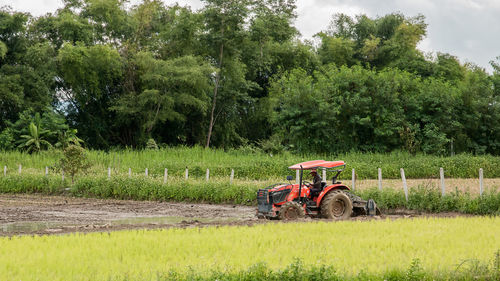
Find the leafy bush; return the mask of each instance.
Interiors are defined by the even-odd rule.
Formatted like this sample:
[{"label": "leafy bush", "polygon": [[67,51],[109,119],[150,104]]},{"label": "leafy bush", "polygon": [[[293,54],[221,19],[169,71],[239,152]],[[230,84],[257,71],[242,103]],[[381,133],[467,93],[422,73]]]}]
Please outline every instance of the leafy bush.
[{"label": "leafy bush", "polygon": [[146,149],[150,149],[154,150],[158,149],[158,146],[155,140],[151,138],[149,138],[146,143]]},{"label": "leafy bush", "polygon": [[12,130],[13,129],[7,128],[0,133],[0,151],[10,150],[14,148],[14,138]]},{"label": "leafy bush", "polygon": [[69,174],[71,178],[71,182],[74,183],[75,176],[80,173],[84,173],[89,169],[90,165],[88,161],[85,149],[77,145],[69,145],[64,151],[64,156],[60,161],[61,169],[65,172]]}]

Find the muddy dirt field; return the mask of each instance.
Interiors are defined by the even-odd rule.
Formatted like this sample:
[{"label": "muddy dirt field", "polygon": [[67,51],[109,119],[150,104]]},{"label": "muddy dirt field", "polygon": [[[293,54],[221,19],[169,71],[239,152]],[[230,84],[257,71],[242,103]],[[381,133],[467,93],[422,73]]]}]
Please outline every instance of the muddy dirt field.
[{"label": "muddy dirt field", "polygon": [[[29,234],[54,234],[78,232],[111,231],[129,229],[181,227],[194,227],[216,225],[251,225],[259,223],[280,223],[275,221],[256,219],[256,207],[235,205],[220,205],[122,200],[109,200],[55,196],[15,194],[0,194],[0,236],[7,236]],[[415,212],[396,210],[379,217],[356,217],[351,220],[363,220],[389,218],[407,218],[426,215]],[[453,213],[438,214],[438,216],[452,217],[460,214]],[[313,221],[313,219],[307,218],[302,221]]]}]

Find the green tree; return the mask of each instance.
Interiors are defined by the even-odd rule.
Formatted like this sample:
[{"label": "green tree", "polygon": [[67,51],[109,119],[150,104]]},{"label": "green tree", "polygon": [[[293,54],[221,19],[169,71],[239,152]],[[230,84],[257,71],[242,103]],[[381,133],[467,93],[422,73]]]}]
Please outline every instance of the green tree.
[{"label": "green tree", "polygon": [[[422,54],[416,47],[426,34],[426,29],[425,18],[421,15],[414,17],[406,17],[398,12],[373,19],[370,18],[365,15],[360,15],[353,18],[344,14],[338,14],[334,15],[328,29],[326,31],[319,33],[322,42],[319,51],[321,57],[324,63],[334,62],[338,65],[351,65],[359,61],[371,66],[382,68],[389,66],[396,66],[406,71],[407,62],[422,58]],[[414,68],[416,67],[410,64]]]},{"label": "green tree", "polygon": [[327,134],[327,130],[334,124],[329,124],[329,116],[335,115],[339,108],[331,107],[329,108],[331,115],[323,116],[327,105],[325,93],[320,91],[315,85],[313,77],[307,75],[306,71],[299,69],[295,69],[280,79],[279,81],[273,82],[270,93],[273,106],[276,112],[273,123],[280,129],[276,133],[283,138],[284,142],[293,150],[301,152],[322,151],[325,143],[322,137]]},{"label": "green tree", "polygon": [[497,129],[500,124],[500,102],[499,97],[495,92],[495,87],[494,80],[481,68],[474,65],[468,65],[464,81],[459,84],[459,102],[456,108],[459,113],[457,122],[462,125],[462,130],[459,131],[460,135],[456,136],[456,146],[459,151],[466,151],[479,154],[488,153],[496,154],[500,152],[500,135]]},{"label": "green tree", "polygon": [[47,40],[58,49],[66,42],[73,44],[80,42],[89,45],[93,43],[94,37],[93,29],[88,20],[82,17],[69,6],[68,1],[63,1],[67,4],[63,8],[58,10],[53,14],[50,13],[35,19],[30,27],[30,32],[32,35],[34,40],[41,42]]},{"label": "green tree", "polygon": [[109,108],[114,100],[120,96],[122,92],[123,64],[122,58],[116,49],[107,45],[97,45],[88,47],[81,44],[74,46],[66,43],[60,50],[57,59],[61,87],[59,93],[65,102],[69,104],[68,108],[69,112],[68,117],[71,121],[76,123],[78,131],[87,137],[86,142],[90,145],[96,147],[108,147],[116,131],[113,130],[116,125],[113,121],[115,117],[113,113]]},{"label": "green tree", "polygon": [[206,147],[209,147],[216,118],[217,100],[221,85],[221,77],[224,80],[230,80],[231,72],[227,72],[227,66],[232,66],[234,71],[240,65],[237,61],[238,48],[243,36],[245,19],[249,13],[248,6],[251,3],[247,0],[237,0],[233,1],[219,0],[203,0],[205,6],[202,11],[205,21],[205,25],[207,29],[206,39],[206,45],[209,50],[209,54],[215,63],[217,69],[215,73],[213,94],[207,133]]},{"label": "green tree", "polygon": [[245,80],[255,82],[250,84],[248,96],[242,109],[237,113],[242,116],[241,121],[237,126],[237,133],[244,142],[257,143],[269,137],[272,133],[272,127],[268,125],[271,114],[268,104],[268,92],[270,80],[275,76],[279,76],[283,72],[293,69],[299,66],[308,69],[311,64],[310,60],[315,56],[313,51],[296,39],[298,32],[292,23],[296,18],[296,5],[294,0],[260,0],[253,3],[247,32],[242,45],[241,61],[245,66]]},{"label": "green tree", "polygon": [[434,72],[434,77],[439,77],[447,80],[456,82],[461,81],[465,78],[466,72],[466,68],[460,64],[457,57],[453,56],[449,54],[437,53],[437,59]]},{"label": "green tree", "polygon": [[[6,128],[9,123],[16,121],[19,114],[24,111],[30,109],[36,111],[42,111],[54,102],[55,98],[56,81],[54,67],[54,59],[55,53],[50,44],[44,43],[33,42],[32,38],[29,33],[29,15],[8,10],[0,10],[0,125],[0,129]],[[24,127],[27,128],[29,124]]]},{"label": "green tree", "polygon": [[81,11],[79,16],[83,18],[88,22],[91,23],[93,39],[93,44],[111,44],[117,46],[121,45],[121,41],[128,39],[131,34],[132,27],[126,10],[125,9],[125,4],[129,1],[125,0],[86,0],[79,2],[81,3],[80,7]]},{"label": "green tree", "polygon": [[[140,81],[137,86],[139,93],[131,92],[120,97],[115,105],[110,108],[125,118],[132,118],[138,122],[143,137],[150,138],[157,124],[163,124],[167,122],[181,123],[183,128],[190,127],[201,130],[199,118],[207,115],[209,100],[208,94],[212,88],[210,77],[213,70],[207,63],[196,57],[188,56],[167,60],[155,59],[151,53],[142,52],[137,55],[135,61],[139,73]],[[177,132],[175,139],[186,138],[185,132]]]},{"label": "green tree", "polygon": [[321,45],[318,51],[318,54],[323,64],[333,63],[338,66],[342,66],[345,65],[350,66],[355,63],[354,54],[355,56],[354,43],[352,40],[339,37],[330,37],[322,33],[317,34],[321,40]]},{"label": "green tree", "polygon": [[80,146],[74,145],[69,145],[64,151],[63,156],[60,160],[60,166],[63,171],[69,175],[70,175],[72,184],[74,184],[75,176],[81,173],[85,173],[91,166],[88,160],[85,149]]},{"label": "green tree", "polygon": [[391,151],[402,147],[413,153],[417,151],[440,154],[446,153],[449,140],[461,128],[455,117],[458,101],[457,88],[449,84],[436,79],[423,80],[417,76],[397,69],[387,69],[382,71],[368,70],[360,66],[342,67],[328,66],[310,75],[299,69],[291,72],[272,84],[272,97],[275,110],[275,125],[283,138],[293,149],[302,152],[308,151],[323,152],[345,152],[353,150],[366,151]]}]

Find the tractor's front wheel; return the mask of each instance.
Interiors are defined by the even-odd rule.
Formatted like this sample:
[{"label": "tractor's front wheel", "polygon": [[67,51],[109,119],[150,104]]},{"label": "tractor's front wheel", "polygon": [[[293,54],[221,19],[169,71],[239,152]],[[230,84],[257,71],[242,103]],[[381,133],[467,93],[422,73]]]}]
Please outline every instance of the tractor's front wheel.
[{"label": "tractor's front wheel", "polygon": [[296,202],[287,202],[281,206],[278,216],[280,220],[294,220],[299,218],[303,218],[305,215],[304,210],[300,204]]},{"label": "tractor's front wheel", "polygon": [[341,191],[332,191],[327,194],[323,199],[320,205],[320,209],[322,217],[330,219],[337,219],[341,220],[343,219],[347,219],[352,216],[353,209],[353,205],[351,200],[348,195]]}]

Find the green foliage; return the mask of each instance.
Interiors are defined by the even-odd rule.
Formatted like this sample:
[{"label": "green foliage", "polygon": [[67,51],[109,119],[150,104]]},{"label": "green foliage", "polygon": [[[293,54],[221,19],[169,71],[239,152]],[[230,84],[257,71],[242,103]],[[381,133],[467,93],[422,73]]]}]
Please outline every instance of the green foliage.
[{"label": "green foliage", "polygon": [[[330,37],[320,32],[319,36],[322,41],[321,46],[318,52],[323,64],[333,63],[338,66],[342,66],[345,65],[349,66],[353,65],[355,61],[354,58],[355,51],[354,48],[355,43],[352,41],[344,38],[338,37]],[[366,57],[371,57],[368,53]]]},{"label": "green foliage", "polygon": [[85,142],[77,136],[77,129],[69,129],[59,132],[58,141],[55,145],[55,147],[60,148],[64,150],[70,145],[82,146],[80,145]]},{"label": "green foliage", "polygon": [[0,59],[3,59],[5,56],[7,52],[7,47],[1,40],[0,43]]},{"label": "green foliage", "polygon": [[420,15],[415,17],[408,18],[401,14],[394,13],[373,19],[369,18],[365,15],[360,15],[353,18],[344,14],[335,14],[332,18],[329,28],[325,31],[318,34],[322,42],[318,53],[322,60],[325,64],[333,62],[338,66],[360,63],[377,67],[397,66],[406,71],[408,60],[414,61],[423,55],[416,49],[416,45],[422,40],[426,33],[426,25],[424,21],[424,17]]},{"label": "green foliage", "polygon": [[[450,145],[452,139],[456,142],[452,152],[474,151],[479,154],[496,151],[496,131],[489,129],[500,121],[496,116],[496,99],[489,88],[461,90],[465,85],[456,86],[441,80],[430,78],[423,80],[418,76],[396,69],[386,69],[382,71],[368,70],[359,66],[342,67],[328,66],[310,75],[299,69],[293,70],[271,84],[271,97],[275,112],[274,121],[278,132],[292,149],[302,153],[308,151],[319,152],[378,151],[387,152],[402,148],[411,153],[422,152],[429,154],[445,155],[451,152]],[[484,73],[479,70],[468,74],[469,78],[483,81],[482,85],[486,85]],[[472,126],[471,122],[480,123],[477,118],[486,118],[492,122],[482,126]],[[485,138],[489,140],[487,149]],[[470,111],[472,107],[476,108],[475,112]],[[452,116],[464,116],[457,119]],[[477,138],[480,133],[484,138]],[[472,95],[475,100],[469,100]]]},{"label": "green foliage", "polygon": [[23,105],[23,88],[21,84],[21,75],[11,72],[12,68],[4,65],[0,69],[2,75],[0,75],[0,100],[2,100],[2,103],[0,103],[0,128],[6,128],[6,121],[14,121],[18,112],[20,111]]},{"label": "green foliage", "polygon": [[[27,147],[28,149],[33,146],[30,151],[39,151],[44,147],[51,147],[53,143],[56,148],[64,148],[70,143],[78,145],[84,142],[76,136],[76,129],[70,129],[63,116],[55,112],[50,108],[45,108],[40,115],[40,112],[35,113],[31,110],[27,110],[19,114],[19,119],[14,123],[9,125],[8,130],[13,137],[21,147],[24,147],[27,142],[30,142]],[[35,128],[30,124],[34,124],[36,128]]]},{"label": "green foliage", "polygon": [[[180,126],[192,128],[191,132],[201,130],[202,118],[207,115],[209,104],[208,92],[212,89],[209,79],[213,68],[199,58],[188,56],[166,60],[155,59],[152,53],[138,53],[135,60],[140,81],[137,86],[138,93],[131,92],[118,98],[116,105],[110,108],[116,112],[126,125],[131,119],[138,123],[143,137],[151,135],[157,124],[176,124]],[[182,131],[173,131],[172,137],[176,139],[185,138],[196,138],[198,135],[187,135]]]},{"label": "green foliage", "polygon": [[44,130],[40,127],[31,122],[29,126],[29,135],[21,135],[21,144],[17,147],[24,148],[29,153],[35,152],[39,152],[44,147],[48,148],[53,147],[48,141],[44,139],[44,135],[48,133],[48,131]]},{"label": "green foliage", "polygon": [[407,203],[402,190],[385,189],[379,192],[376,188],[355,192],[363,198],[370,198],[374,199],[378,207],[384,210],[402,208],[406,209],[432,213],[449,212],[457,212],[469,214],[484,215],[500,215],[500,193],[494,192],[485,193],[481,196],[474,196],[469,193],[455,192],[442,196],[439,190],[421,186],[410,189]]},{"label": "green foliage", "polygon": [[14,143],[14,139],[15,141],[12,131],[12,129],[8,128],[7,128],[1,132],[0,135],[0,150],[4,151],[8,150],[12,150],[15,146]]},{"label": "green foliage", "polygon": [[155,140],[151,138],[149,139],[148,140],[146,144],[146,149],[151,149],[156,150],[158,149],[158,145],[157,145]]},{"label": "green foliage", "polygon": [[69,114],[68,119],[76,121],[78,131],[87,136],[93,135],[91,145],[98,146],[103,146],[108,145],[108,140],[109,128],[113,125],[109,120],[113,120],[113,116],[109,109],[111,104],[111,100],[117,97],[121,90],[118,84],[122,80],[123,62],[117,50],[108,45],[102,45],[86,46],[81,43],[75,45],[66,44],[60,49],[57,59],[59,72],[63,81],[63,87],[62,92],[69,102]]},{"label": "green foliage", "polygon": [[[296,0],[204,0],[202,9],[196,11],[178,4],[168,6],[161,1],[140,1],[131,6],[122,0],[69,0],[57,11],[38,17],[2,8],[0,14],[0,133],[10,127],[15,140],[28,133],[30,119],[37,111],[52,121],[41,126],[49,132],[45,137],[48,142],[64,148],[68,143],[81,144],[97,149],[116,147],[142,147],[149,137],[168,145],[210,145],[226,149],[248,145],[252,147],[261,146],[266,153],[287,150],[302,153],[332,153],[356,151],[387,152],[402,149],[411,153],[446,155],[450,153],[500,154],[500,78],[498,61],[490,62],[495,72],[491,74],[472,64],[463,64],[452,54],[441,53],[424,55],[417,47],[428,31],[423,15],[411,17],[396,13],[371,18],[365,15],[351,16],[336,13],[327,29],[317,33],[318,45],[300,40],[294,24],[297,14]],[[78,131],[78,136],[66,124]]]},{"label": "green foliage", "polygon": [[85,173],[89,168],[91,164],[88,161],[85,149],[79,146],[75,145],[70,145],[63,151],[63,158],[60,159],[60,166],[63,172],[68,174],[71,178],[72,183],[74,183],[75,176],[80,173]]}]

